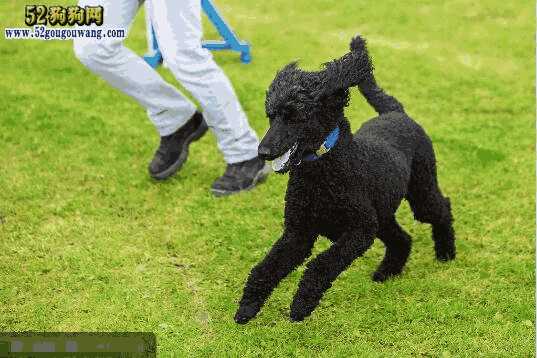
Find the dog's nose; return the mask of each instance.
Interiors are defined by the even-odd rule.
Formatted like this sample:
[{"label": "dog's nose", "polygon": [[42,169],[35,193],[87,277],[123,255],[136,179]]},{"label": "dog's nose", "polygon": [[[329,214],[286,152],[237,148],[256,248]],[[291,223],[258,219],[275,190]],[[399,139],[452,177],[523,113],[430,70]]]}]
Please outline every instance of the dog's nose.
[{"label": "dog's nose", "polygon": [[269,147],[261,144],[258,148],[258,155],[261,159],[268,160],[271,156],[271,151]]}]

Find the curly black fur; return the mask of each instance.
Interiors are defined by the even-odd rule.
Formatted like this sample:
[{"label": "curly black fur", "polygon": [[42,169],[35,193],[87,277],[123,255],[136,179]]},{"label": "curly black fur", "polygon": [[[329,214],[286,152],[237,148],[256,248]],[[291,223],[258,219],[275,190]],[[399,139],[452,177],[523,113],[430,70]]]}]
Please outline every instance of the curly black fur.
[{"label": "curly black fur", "polygon": [[[375,237],[379,237],[386,247],[385,256],[372,277],[374,281],[382,282],[390,277],[401,273],[411,251],[411,238],[397,223],[395,213],[403,199],[407,199],[417,220],[432,225],[437,260],[445,261],[455,259],[454,233],[449,199],[443,196],[437,183],[436,162],[431,141],[420,125],[406,114],[401,103],[378,87],[373,75],[373,67],[363,39],[358,36],[352,40],[349,53],[339,59],[327,63],[322,70],[315,72],[301,71],[294,62],[278,72],[267,93],[266,111],[270,121],[270,128],[259,147],[259,155],[270,160],[282,155],[297,142],[298,147],[290,159],[290,176],[286,196],[284,233],[261,262],[254,267],[248,278],[235,320],[239,323],[246,323],[255,316],[278,283],[308,258],[318,234],[325,236],[333,242],[331,246],[308,263],[291,306],[290,314],[292,321],[299,321],[310,315],[323,295],[340,273],[371,246]],[[357,86],[372,107],[378,112],[379,116],[368,121],[353,135],[344,113],[351,86]],[[340,127],[340,136],[334,148],[315,161],[301,161],[305,153],[316,150],[335,126]]]}]

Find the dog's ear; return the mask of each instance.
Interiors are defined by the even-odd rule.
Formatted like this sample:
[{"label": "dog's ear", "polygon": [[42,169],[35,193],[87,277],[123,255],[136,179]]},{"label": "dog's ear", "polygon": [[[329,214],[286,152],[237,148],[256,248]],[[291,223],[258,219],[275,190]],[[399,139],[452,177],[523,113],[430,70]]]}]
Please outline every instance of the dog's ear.
[{"label": "dog's ear", "polygon": [[340,90],[345,90],[351,87],[356,86],[363,81],[372,77],[373,70],[373,66],[367,50],[365,39],[357,35],[350,43],[350,52],[338,59],[333,60],[324,64],[324,70],[320,72],[322,79],[322,87],[319,92],[317,97],[320,98],[331,95]]}]

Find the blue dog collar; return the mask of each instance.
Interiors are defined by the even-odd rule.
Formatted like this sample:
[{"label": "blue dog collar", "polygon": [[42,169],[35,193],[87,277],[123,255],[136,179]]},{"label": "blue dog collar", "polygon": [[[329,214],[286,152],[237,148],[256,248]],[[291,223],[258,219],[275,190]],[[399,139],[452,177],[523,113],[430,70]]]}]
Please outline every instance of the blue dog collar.
[{"label": "blue dog collar", "polygon": [[313,153],[309,154],[302,159],[308,161],[313,161],[319,159],[323,155],[330,151],[334,147],[338,140],[340,131],[339,127],[335,127],[329,134],[319,148]]}]

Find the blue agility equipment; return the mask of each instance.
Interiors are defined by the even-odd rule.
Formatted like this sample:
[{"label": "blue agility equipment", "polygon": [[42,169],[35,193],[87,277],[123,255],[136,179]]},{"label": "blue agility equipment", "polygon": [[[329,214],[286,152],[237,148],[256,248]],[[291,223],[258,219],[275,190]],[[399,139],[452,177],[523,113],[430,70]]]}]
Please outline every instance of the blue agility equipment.
[{"label": "blue agility equipment", "polygon": [[[240,40],[218,11],[211,0],[201,0],[202,8],[223,39],[223,41],[207,40],[202,42],[202,47],[211,50],[230,50],[239,52],[241,61],[246,64],[251,62],[251,46],[246,42]],[[163,60],[153,27],[148,16],[146,14],[146,22],[148,42],[149,51],[143,58],[151,67],[156,68]]]}]

